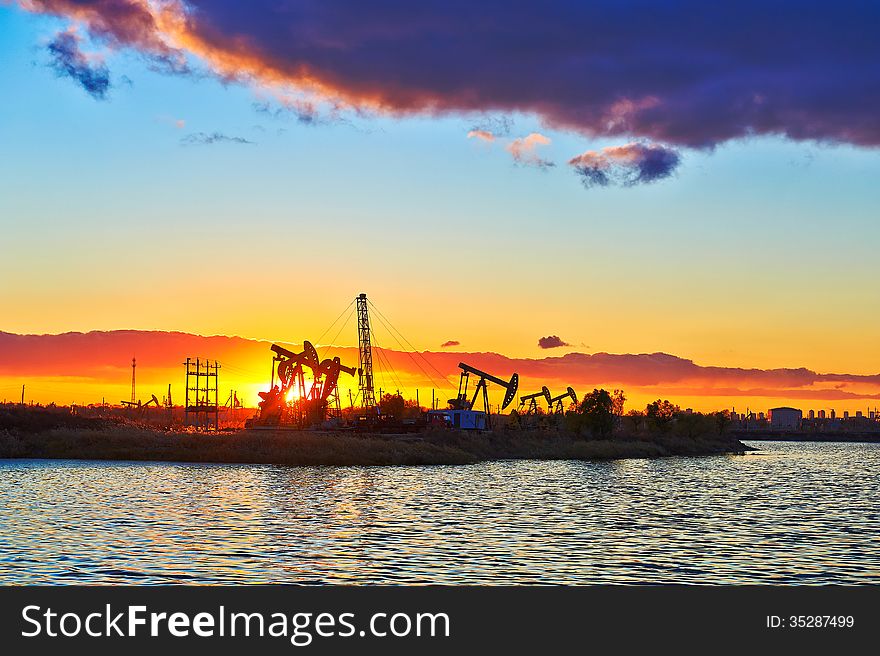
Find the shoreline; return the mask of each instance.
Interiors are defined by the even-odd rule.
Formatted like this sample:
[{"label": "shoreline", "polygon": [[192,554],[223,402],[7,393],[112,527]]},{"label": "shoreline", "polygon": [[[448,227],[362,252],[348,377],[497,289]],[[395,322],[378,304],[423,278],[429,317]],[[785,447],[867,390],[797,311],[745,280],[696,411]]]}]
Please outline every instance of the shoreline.
[{"label": "shoreline", "polygon": [[294,466],[320,466],[462,465],[505,460],[569,460],[598,461],[687,456],[742,455],[753,449],[732,436],[696,438],[665,436],[650,438],[620,436],[604,440],[576,439],[568,435],[536,431],[497,431],[480,433],[444,431],[399,435],[359,434],[337,431],[241,431],[222,433],[168,432],[126,427],[91,430],[62,428],[32,433],[0,432],[0,459],[37,459],[234,464],[268,464]]},{"label": "shoreline", "polygon": [[801,442],[846,443],[880,443],[880,432],[846,432],[838,431],[814,432],[792,431],[731,430],[730,435],[741,441],[768,441]]}]

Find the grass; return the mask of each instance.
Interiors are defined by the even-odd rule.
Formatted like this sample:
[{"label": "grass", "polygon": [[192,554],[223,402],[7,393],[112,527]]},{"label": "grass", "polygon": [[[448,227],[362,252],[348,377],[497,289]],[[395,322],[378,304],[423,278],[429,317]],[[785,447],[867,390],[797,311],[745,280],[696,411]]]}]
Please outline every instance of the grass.
[{"label": "grass", "polygon": [[750,449],[734,438],[707,437],[703,438],[659,437],[655,439],[619,436],[606,440],[582,440],[565,434],[545,431],[500,431],[481,433],[436,430],[417,435],[395,436],[344,432],[276,431],[243,431],[224,433],[165,432],[128,425],[112,425],[93,428],[61,427],[38,431],[0,430],[0,458],[34,458],[278,464],[287,465],[415,465],[464,464],[503,459],[576,460],[604,460],[626,458],[652,458],[677,455],[708,455],[726,453],[742,453]]}]

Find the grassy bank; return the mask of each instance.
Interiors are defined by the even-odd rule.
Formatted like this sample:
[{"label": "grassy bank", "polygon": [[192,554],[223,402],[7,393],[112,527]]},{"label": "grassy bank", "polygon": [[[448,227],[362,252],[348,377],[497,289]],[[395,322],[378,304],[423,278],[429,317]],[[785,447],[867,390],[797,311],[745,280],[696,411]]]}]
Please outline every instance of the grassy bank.
[{"label": "grassy bank", "polygon": [[112,426],[95,429],[65,427],[36,432],[0,430],[0,458],[33,458],[282,464],[287,465],[396,465],[463,464],[502,459],[579,460],[604,460],[626,458],[651,458],[679,455],[706,455],[744,452],[750,449],[734,438],[723,437],[687,438],[680,437],[632,438],[621,436],[606,440],[576,439],[564,434],[539,431],[502,431],[487,433],[435,431],[413,436],[366,435],[343,432],[253,431],[212,434],[162,432],[130,426]]}]

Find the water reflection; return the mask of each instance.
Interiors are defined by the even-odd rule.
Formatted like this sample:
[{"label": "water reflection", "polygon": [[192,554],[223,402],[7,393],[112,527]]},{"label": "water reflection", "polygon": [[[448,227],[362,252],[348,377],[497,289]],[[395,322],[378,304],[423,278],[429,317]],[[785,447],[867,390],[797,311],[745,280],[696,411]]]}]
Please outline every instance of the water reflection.
[{"label": "water reflection", "polygon": [[0,461],[0,577],[4,583],[608,583],[880,583],[880,548],[875,538],[880,530],[877,504],[880,445],[757,443],[762,453],[739,457],[633,460],[604,463],[558,462],[501,462],[462,467],[292,467],[42,461]]}]

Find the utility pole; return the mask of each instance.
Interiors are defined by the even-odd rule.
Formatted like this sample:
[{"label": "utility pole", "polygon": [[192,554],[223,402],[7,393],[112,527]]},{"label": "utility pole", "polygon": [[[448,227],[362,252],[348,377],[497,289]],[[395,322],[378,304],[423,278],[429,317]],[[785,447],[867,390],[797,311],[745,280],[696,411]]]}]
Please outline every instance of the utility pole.
[{"label": "utility pole", "polygon": [[25,386],[23,383],[22,387],[21,398],[21,405],[24,406],[25,402]]}]

